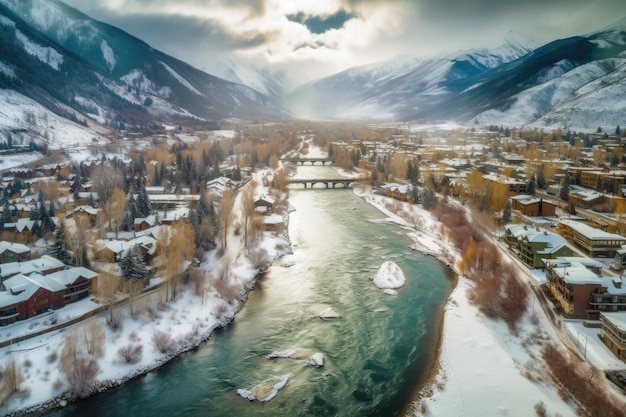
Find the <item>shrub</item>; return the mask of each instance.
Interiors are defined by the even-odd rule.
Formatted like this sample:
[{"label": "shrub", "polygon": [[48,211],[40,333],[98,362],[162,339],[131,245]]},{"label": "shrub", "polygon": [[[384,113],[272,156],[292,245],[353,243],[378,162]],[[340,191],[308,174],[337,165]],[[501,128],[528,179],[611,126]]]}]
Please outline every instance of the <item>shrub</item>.
[{"label": "shrub", "polygon": [[542,417],[547,417],[547,410],[545,404],[541,401],[537,403],[536,403],[534,408],[537,415],[537,416]]},{"label": "shrub", "polygon": [[152,341],[155,348],[161,353],[166,353],[173,349],[175,345],[175,340],[171,337],[169,333],[162,331],[158,330],[154,332],[152,337]]},{"label": "shrub", "polygon": [[24,381],[24,376],[19,366],[11,356],[6,361],[2,376],[2,380],[0,384],[0,405],[5,403],[12,395],[22,391],[21,385]]},{"label": "shrub", "polygon": [[55,351],[52,352],[46,356],[46,360],[48,364],[51,364],[55,362],[58,358],[58,353]]},{"label": "shrub", "polygon": [[100,368],[95,359],[91,358],[80,358],[68,367],[70,368],[65,372],[70,386],[70,391],[76,395],[81,396],[89,394],[91,390],[91,387],[96,376],[100,370]]},{"label": "shrub", "polygon": [[121,347],[118,351],[118,356],[126,363],[130,364],[134,364],[140,362],[142,357],[143,349],[143,345],[137,344],[135,345],[130,344]]},{"label": "shrub", "polygon": [[218,278],[213,285],[216,291],[222,299],[229,303],[237,299],[241,296],[241,288],[238,284],[233,284],[229,285],[224,281]]}]

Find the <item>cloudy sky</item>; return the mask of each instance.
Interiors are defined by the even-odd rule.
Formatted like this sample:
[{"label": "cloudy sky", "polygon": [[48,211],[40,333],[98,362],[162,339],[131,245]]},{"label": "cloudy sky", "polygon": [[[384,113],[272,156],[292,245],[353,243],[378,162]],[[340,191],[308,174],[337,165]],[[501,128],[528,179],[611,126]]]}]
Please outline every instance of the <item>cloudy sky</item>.
[{"label": "cloudy sky", "polygon": [[511,30],[523,33],[539,41],[547,41],[590,32],[608,25],[626,16],[626,7],[622,0],[349,0],[64,0],[69,4],[94,18],[119,27],[159,49],[206,71],[215,73],[218,63],[228,59],[249,59],[259,64],[287,70],[296,83],[327,75],[352,66],[384,60],[400,54],[428,57],[441,53],[480,47],[494,47],[501,44],[506,33]]}]

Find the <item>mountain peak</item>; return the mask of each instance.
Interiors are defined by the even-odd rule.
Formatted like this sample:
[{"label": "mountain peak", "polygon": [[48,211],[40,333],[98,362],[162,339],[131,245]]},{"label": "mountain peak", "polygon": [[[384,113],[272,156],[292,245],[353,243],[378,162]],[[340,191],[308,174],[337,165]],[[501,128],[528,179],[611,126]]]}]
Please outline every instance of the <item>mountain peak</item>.
[{"label": "mountain peak", "polygon": [[526,50],[531,51],[537,48],[543,44],[530,36],[523,33],[511,30],[512,31],[507,32],[504,38],[505,43],[510,45],[517,46]]}]

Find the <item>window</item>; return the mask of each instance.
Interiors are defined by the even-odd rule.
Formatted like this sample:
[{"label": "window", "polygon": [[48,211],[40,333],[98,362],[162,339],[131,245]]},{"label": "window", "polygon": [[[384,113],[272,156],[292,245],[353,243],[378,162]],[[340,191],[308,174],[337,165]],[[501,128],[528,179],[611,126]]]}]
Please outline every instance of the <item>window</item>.
[{"label": "window", "polygon": [[15,307],[7,309],[3,310],[0,310],[0,317],[4,317],[9,316],[16,314],[17,314],[17,308]]}]

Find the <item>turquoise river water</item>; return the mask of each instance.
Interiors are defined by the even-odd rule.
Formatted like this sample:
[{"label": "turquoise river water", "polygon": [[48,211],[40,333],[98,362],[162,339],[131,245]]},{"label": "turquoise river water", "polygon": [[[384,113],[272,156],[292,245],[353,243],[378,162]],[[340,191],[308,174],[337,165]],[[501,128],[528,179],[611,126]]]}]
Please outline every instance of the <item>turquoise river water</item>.
[{"label": "turquoise river water", "polygon": [[[294,253],[276,261],[268,273],[249,294],[249,299],[232,324],[216,332],[210,341],[195,351],[180,356],[161,368],[123,386],[54,412],[52,416],[169,416],[391,416],[400,414],[407,406],[435,359],[442,307],[452,288],[453,276],[449,269],[436,260],[410,249],[406,231],[385,219],[384,215],[347,190],[294,190],[290,191],[290,202],[297,210],[291,214],[289,231]],[[373,285],[371,279],[381,264],[390,259],[402,267],[408,282],[396,296],[387,295]],[[264,403],[246,401],[235,392],[239,388],[250,388],[265,381],[271,381],[290,373],[290,380],[272,401]],[[265,358],[270,352],[298,348],[324,353],[325,366],[313,368],[304,360],[286,359],[272,360]],[[338,319],[322,320],[312,312],[319,303],[330,306],[342,316]]]}]

